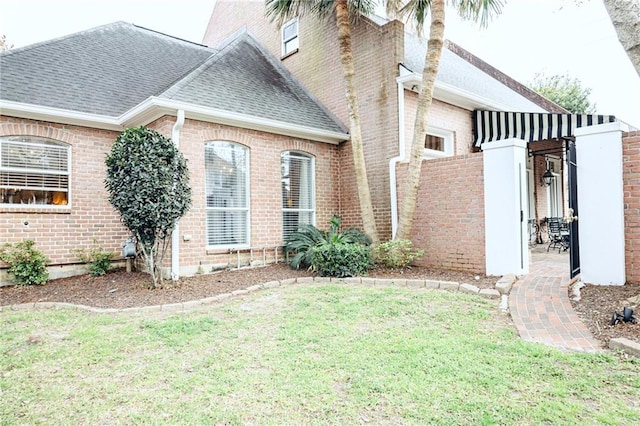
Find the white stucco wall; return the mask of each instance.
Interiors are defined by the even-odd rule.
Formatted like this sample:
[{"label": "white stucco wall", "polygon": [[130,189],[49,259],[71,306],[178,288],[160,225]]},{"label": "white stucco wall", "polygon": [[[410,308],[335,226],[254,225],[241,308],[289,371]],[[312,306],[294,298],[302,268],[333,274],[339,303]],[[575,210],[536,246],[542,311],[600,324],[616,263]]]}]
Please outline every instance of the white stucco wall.
[{"label": "white stucco wall", "polygon": [[622,152],[622,132],[627,130],[624,124],[617,122],[600,125],[578,128],[576,132],[577,179],[578,201],[578,214],[581,279],[585,283],[601,285],[622,285],[626,281],[625,270],[624,200],[622,168],[623,163]]},{"label": "white stucco wall", "polygon": [[501,141],[483,144],[484,158],[485,225],[486,273],[490,275],[504,275],[510,273],[521,275],[528,273],[529,269],[529,258],[527,234],[527,219],[526,153],[527,145],[525,141],[517,139],[510,139]]}]

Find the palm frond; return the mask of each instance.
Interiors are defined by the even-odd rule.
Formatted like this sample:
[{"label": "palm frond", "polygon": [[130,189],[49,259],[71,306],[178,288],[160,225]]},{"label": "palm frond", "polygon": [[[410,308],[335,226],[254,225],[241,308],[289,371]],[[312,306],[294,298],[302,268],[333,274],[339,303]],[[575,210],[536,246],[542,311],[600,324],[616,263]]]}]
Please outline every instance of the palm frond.
[{"label": "palm frond", "polygon": [[486,27],[491,19],[501,13],[503,5],[502,0],[457,0],[452,2],[456,8],[459,16],[465,19],[480,23],[481,27]]}]

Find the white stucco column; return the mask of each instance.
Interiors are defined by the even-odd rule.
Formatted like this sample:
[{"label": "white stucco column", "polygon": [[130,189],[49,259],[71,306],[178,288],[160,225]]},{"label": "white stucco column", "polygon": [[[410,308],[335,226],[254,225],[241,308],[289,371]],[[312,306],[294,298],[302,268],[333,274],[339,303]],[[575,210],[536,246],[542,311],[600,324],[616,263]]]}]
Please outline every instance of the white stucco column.
[{"label": "white stucco column", "polygon": [[579,128],[575,132],[576,139],[579,242],[581,275],[581,280],[586,283],[601,285],[622,285],[626,282],[625,265],[624,202],[622,168],[623,164],[622,149],[622,132],[627,130],[627,126],[622,123],[617,122]]},{"label": "white stucco column", "polygon": [[529,267],[529,258],[527,232],[527,214],[526,157],[527,143],[519,139],[508,139],[503,141],[491,142],[483,144],[485,208],[485,230],[486,274],[491,275],[503,275],[511,273],[521,275],[528,273]]}]

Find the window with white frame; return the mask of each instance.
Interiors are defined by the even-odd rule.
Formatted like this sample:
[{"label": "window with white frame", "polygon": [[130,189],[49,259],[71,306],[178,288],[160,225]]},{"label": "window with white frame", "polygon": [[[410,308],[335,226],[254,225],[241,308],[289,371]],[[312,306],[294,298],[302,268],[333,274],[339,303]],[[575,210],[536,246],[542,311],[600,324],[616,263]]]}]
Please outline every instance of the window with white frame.
[{"label": "window with white frame", "polygon": [[283,241],[287,241],[288,237],[294,232],[303,224],[315,224],[315,197],[314,190],[315,186],[314,177],[314,161],[313,157],[300,153],[288,151],[281,154],[281,171],[282,203],[283,225]]},{"label": "window with white frame", "polygon": [[282,27],[282,55],[283,57],[293,53],[298,50],[299,46],[298,31],[298,19],[297,17],[285,23]]},{"label": "window with white frame", "polygon": [[249,149],[239,144],[223,141],[216,141],[205,144],[205,174],[206,210],[206,239],[208,247],[240,247],[249,245]]},{"label": "window with white frame", "polygon": [[69,185],[71,149],[69,145],[42,137],[26,136],[10,136],[0,138],[0,204],[7,205],[58,206],[67,206],[69,202]]},{"label": "window with white frame", "polygon": [[453,132],[444,129],[433,127],[428,127],[425,139],[425,148],[423,156],[426,158],[438,158],[452,156],[453,154]]}]

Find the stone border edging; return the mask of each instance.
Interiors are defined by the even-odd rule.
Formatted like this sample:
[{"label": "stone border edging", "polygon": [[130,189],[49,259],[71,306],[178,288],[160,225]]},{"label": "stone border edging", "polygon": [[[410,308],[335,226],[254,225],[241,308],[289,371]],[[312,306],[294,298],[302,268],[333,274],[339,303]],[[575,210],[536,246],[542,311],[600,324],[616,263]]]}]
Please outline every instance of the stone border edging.
[{"label": "stone border edging", "polygon": [[493,289],[481,289],[471,284],[446,281],[411,279],[404,279],[400,278],[386,279],[362,277],[336,278],[313,277],[300,277],[268,282],[233,291],[229,293],[223,293],[213,296],[197,300],[159,305],[123,308],[100,308],[63,302],[38,302],[0,306],[0,312],[12,310],[47,309],[53,309],[66,308],[103,314],[124,313],[156,313],[160,312],[171,313],[189,312],[229,298],[233,296],[241,295],[264,289],[276,288],[281,286],[293,284],[332,283],[358,284],[379,286],[381,285],[457,291],[470,294],[474,294],[491,299],[496,299],[501,297],[500,291]]}]

